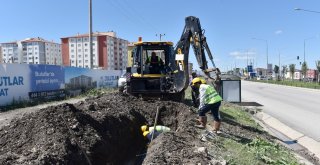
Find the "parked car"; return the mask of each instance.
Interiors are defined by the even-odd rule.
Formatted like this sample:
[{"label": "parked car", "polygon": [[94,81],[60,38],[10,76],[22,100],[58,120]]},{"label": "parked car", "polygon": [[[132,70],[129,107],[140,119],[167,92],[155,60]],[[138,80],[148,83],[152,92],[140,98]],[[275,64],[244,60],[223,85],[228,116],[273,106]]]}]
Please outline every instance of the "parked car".
[{"label": "parked car", "polygon": [[119,77],[118,82],[118,86],[119,92],[123,92],[126,81],[126,72],[124,73]]},{"label": "parked car", "polygon": [[272,80],[272,77],[268,76],[257,76],[257,80]]}]

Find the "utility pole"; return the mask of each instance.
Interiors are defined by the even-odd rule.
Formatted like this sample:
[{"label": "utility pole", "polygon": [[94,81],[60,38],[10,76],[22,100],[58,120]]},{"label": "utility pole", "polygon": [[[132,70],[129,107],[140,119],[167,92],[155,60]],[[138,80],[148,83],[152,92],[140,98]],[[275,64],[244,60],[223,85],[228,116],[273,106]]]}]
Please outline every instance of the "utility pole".
[{"label": "utility pole", "polygon": [[[165,36],[165,34],[159,34],[160,40],[161,42],[162,36]],[[155,35],[158,36],[158,34]]]},{"label": "utility pole", "polygon": [[93,55],[92,40],[92,0],[89,0],[89,50],[90,56],[89,54],[90,58],[90,66],[91,64],[90,68],[93,69]]}]

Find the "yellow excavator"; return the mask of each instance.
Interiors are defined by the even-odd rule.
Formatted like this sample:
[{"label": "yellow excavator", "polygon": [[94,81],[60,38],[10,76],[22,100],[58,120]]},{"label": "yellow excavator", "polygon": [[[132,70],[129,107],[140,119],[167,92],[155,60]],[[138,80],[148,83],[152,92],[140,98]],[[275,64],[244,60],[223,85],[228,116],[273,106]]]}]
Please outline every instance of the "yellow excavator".
[{"label": "yellow excavator", "polygon": [[[173,42],[165,42],[161,41],[157,42],[150,42],[142,41],[142,38],[139,38],[138,42],[134,43],[133,49],[131,53],[132,61],[132,65],[126,68],[126,81],[123,92],[132,95],[140,97],[157,98],[179,101],[183,100],[185,91],[189,85],[190,81],[189,64],[188,66],[189,56],[189,49],[191,45],[200,68],[205,74],[207,81],[219,88],[220,84],[220,72],[218,68],[216,68],[211,52],[208,46],[204,32],[201,28],[199,19],[193,16],[185,17],[185,26],[180,39],[174,48]],[[205,51],[206,52],[212,64],[213,68],[208,68]]]}]

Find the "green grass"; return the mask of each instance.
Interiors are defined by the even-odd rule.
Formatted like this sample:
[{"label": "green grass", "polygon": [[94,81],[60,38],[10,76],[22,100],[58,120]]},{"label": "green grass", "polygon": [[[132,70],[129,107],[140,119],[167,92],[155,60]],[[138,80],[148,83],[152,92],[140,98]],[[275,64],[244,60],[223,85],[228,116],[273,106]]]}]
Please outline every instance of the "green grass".
[{"label": "green grass", "polygon": [[96,96],[103,95],[103,94],[113,92],[117,90],[117,88],[99,88],[101,89],[94,88],[96,89],[92,89],[87,91],[79,96],[80,97]]},{"label": "green grass", "polygon": [[258,138],[253,139],[253,141],[245,145],[237,142],[231,139],[224,139],[220,138],[223,144],[224,149],[222,150],[225,154],[221,156],[227,161],[227,164],[234,165],[253,165],[260,164],[283,165],[297,165],[299,164],[293,154],[281,145]]},{"label": "green grass", "polygon": [[[221,114],[222,118],[222,126],[228,122],[232,123],[248,131],[254,136],[248,137],[244,134],[240,134],[238,135],[234,132],[227,136],[218,136],[213,140],[209,140],[207,147],[209,154],[214,156],[217,159],[221,160],[221,159],[225,160],[228,165],[261,165],[265,164],[278,165],[295,165],[299,164],[293,153],[288,149],[276,142],[272,140],[267,140],[266,136],[268,136],[266,132],[264,132],[262,127],[258,124],[248,112],[244,111],[244,108],[234,104],[228,103],[223,103],[220,109]],[[192,89],[188,88],[185,94],[185,98],[187,103],[191,103],[191,90]]]},{"label": "green grass", "polygon": [[298,81],[286,80],[282,81],[270,80],[266,81],[268,80],[249,80],[251,81],[267,83],[282,85],[291,86],[306,88],[319,89],[320,89],[320,84],[319,84],[315,82],[306,82]]},{"label": "green grass", "polygon": [[251,138],[244,135],[239,135],[228,137],[219,137],[219,141],[221,141],[222,145],[222,154],[220,157],[227,161],[227,164],[241,165],[254,164],[262,164],[285,165],[294,165],[299,164],[292,152],[288,149],[276,142],[272,140],[267,140],[266,135],[262,135],[264,131],[260,125],[256,123],[256,122],[249,113],[244,111],[242,107],[229,103],[225,103],[220,107],[222,118],[230,120],[224,122],[228,122],[237,123],[237,125],[243,128],[249,128],[250,134],[256,134]]},{"label": "green grass", "polygon": [[241,124],[242,125],[249,126],[258,129],[262,129],[262,128],[259,124],[255,122],[250,114],[243,111],[242,108],[243,107],[233,105],[233,104],[228,103],[224,103],[220,108],[221,113],[225,115],[226,117],[226,115],[230,118],[237,123]]}]

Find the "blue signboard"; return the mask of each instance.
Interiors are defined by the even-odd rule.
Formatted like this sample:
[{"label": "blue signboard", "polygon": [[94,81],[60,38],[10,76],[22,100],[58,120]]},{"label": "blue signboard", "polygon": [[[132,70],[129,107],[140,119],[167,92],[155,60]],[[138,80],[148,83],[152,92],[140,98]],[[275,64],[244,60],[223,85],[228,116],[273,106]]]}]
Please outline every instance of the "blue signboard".
[{"label": "blue signboard", "polygon": [[248,72],[253,72],[253,68],[252,65],[248,65],[247,68]]},{"label": "blue signboard", "polygon": [[56,90],[63,89],[64,87],[64,76],[65,78],[64,72],[64,68],[60,66],[50,65],[30,65],[31,75],[31,92],[46,91]]}]

